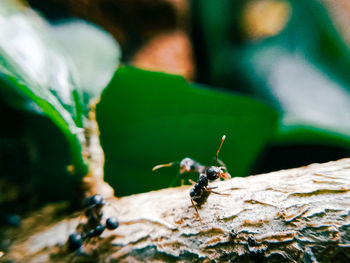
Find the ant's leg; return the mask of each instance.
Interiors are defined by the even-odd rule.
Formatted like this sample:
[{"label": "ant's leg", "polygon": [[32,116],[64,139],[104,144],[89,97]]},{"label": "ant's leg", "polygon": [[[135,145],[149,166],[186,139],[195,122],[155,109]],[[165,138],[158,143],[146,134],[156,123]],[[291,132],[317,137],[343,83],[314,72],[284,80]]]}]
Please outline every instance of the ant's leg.
[{"label": "ant's leg", "polygon": [[206,188],[206,190],[210,192],[218,195],[229,196],[230,194],[219,193],[210,189],[211,188]]},{"label": "ant's leg", "polygon": [[181,178],[180,183],[181,186],[185,185],[184,184],[184,180],[185,179]]},{"label": "ant's leg", "polygon": [[202,222],[202,221],[197,208],[192,198],[190,198],[191,200],[191,202],[193,206],[194,207],[197,214],[201,222]]},{"label": "ant's leg", "polygon": [[87,254],[83,246],[82,246],[79,248],[70,255],[68,259],[68,263],[73,262],[77,261],[75,259],[75,258],[80,255],[87,255]]},{"label": "ant's leg", "polygon": [[206,189],[210,191],[211,189],[215,189],[219,187],[206,187]]},{"label": "ant's leg", "polygon": [[189,181],[192,185],[196,184],[197,183],[192,180],[190,178]]},{"label": "ant's leg", "polygon": [[118,207],[114,207],[116,206],[110,202],[107,202],[106,205],[112,208],[113,208],[114,211],[118,214],[120,214],[120,211],[116,208]]},{"label": "ant's leg", "polygon": [[75,255],[75,253],[73,253],[69,256],[68,261],[68,263],[74,262],[73,261],[73,259]]}]

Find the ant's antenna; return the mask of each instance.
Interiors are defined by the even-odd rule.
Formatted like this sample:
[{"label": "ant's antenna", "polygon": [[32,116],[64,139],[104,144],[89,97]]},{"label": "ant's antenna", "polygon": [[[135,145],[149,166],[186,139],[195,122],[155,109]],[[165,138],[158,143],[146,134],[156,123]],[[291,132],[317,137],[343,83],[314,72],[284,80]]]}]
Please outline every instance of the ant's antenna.
[{"label": "ant's antenna", "polygon": [[179,162],[172,162],[167,164],[162,164],[154,166],[152,169],[152,171],[154,171],[160,168],[167,167],[169,167]]},{"label": "ant's antenna", "polygon": [[226,137],[226,135],[223,135],[221,142],[216,154],[216,165],[217,167],[217,163],[218,155],[219,153],[223,143]]}]

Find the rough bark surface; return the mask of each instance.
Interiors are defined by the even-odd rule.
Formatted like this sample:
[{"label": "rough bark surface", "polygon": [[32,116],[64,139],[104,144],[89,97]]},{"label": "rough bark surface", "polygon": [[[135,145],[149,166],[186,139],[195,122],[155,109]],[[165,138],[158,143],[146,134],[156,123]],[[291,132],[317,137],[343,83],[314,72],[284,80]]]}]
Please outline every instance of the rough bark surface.
[{"label": "rough bark surface", "polygon": [[89,168],[88,173],[84,177],[82,181],[82,189],[86,196],[90,196],[96,194],[100,194],[106,198],[112,198],[114,195],[114,191],[112,187],[104,181],[104,153],[100,143],[100,134],[98,125],[96,119],[96,106],[99,100],[90,102],[90,108],[88,118],[84,121],[85,132],[84,136],[85,140],[85,144],[83,146],[82,153],[85,163],[87,163]]},{"label": "rough bark surface", "polygon": [[[113,231],[105,231],[101,237],[84,245],[87,255],[66,252],[65,244],[68,234],[73,232],[80,219],[76,218],[50,222],[44,227],[30,228],[36,224],[44,224],[31,218],[24,222],[21,234],[27,229],[33,229],[23,237],[19,237],[14,241],[11,251],[3,258],[17,262],[164,262],[180,261],[186,262],[349,262],[350,251],[350,158],[322,164],[314,164],[304,167],[242,178],[235,178],[210,184],[218,187],[217,192],[230,194],[230,196],[210,195],[205,203],[199,210],[202,221],[197,217],[194,209],[191,205],[189,194],[190,186],[166,189],[112,200],[110,205],[104,207],[105,216],[116,215],[120,221],[120,227]],[[42,211],[37,217],[47,218],[54,212]]]}]

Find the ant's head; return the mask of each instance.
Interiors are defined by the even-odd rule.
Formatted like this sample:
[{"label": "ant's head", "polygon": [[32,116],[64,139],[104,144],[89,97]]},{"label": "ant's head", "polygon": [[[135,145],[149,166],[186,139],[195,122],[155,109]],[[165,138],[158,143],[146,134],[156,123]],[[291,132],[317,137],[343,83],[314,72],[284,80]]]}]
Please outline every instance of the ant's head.
[{"label": "ant's head", "polygon": [[104,198],[99,194],[97,194],[86,198],[86,207],[103,206],[105,203]]},{"label": "ant's head", "polygon": [[[189,172],[198,172],[199,168],[200,168],[200,164],[199,164],[195,161],[189,158],[184,158],[180,163],[180,174],[186,173]],[[170,162],[172,163],[158,165],[154,167],[153,168],[152,170],[154,171],[160,168],[172,166],[175,164],[179,164],[179,162]]]},{"label": "ant's head", "polygon": [[227,179],[231,178],[230,174],[226,171],[226,168],[222,166],[220,167],[214,166],[210,166],[206,171],[207,178],[210,180],[215,180],[219,178]]},{"label": "ant's head", "polygon": [[[219,152],[226,137],[225,134],[222,138],[222,139],[216,154],[216,164],[215,166],[211,166],[206,169],[206,174],[208,179],[211,180],[215,180],[220,177],[220,178],[227,179],[231,178],[230,174],[227,172],[225,166],[217,166],[218,162],[218,156]],[[222,165],[224,165],[221,161]]]},{"label": "ant's head", "polygon": [[[192,172],[199,172],[199,173],[203,172],[203,171],[205,167],[200,164],[192,159],[190,158],[184,158],[180,163],[180,174]],[[216,154],[216,165],[208,168],[207,171],[210,169],[209,173],[211,174],[213,178],[217,179],[219,177],[226,178],[230,178],[230,176],[226,171],[226,167],[222,164],[223,166],[218,167],[218,155],[222,146],[223,143],[226,137],[224,134]],[[170,163],[157,165],[152,168],[153,172],[154,171],[160,168],[173,166],[175,164],[179,164],[179,162],[172,162]],[[213,179],[208,179],[211,180],[215,180]]]},{"label": "ant's head", "polygon": [[194,172],[198,171],[198,163],[190,158],[184,158],[180,163],[180,174],[181,174],[189,172]]}]

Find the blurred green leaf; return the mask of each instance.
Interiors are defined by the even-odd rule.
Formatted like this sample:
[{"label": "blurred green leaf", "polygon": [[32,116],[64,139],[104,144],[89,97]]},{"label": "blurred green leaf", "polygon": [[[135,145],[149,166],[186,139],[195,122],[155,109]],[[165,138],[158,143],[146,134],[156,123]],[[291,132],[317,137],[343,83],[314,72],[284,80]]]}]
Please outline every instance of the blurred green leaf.
[{"label": "blurred green leaf", "polygon": [[[243,57],[243,67],[246,76],[251,78],[257,94],[262,94],[270,100],[275,102],[277,107],[283,112],[276,140],[280,142],[300,142],[327,143],[350,148],[350,55],[349,50],[334,27],[325,9],[320,3],[312,1],[304,2],[291,2],[292,14],[289,24],[281,34],[258,43],[251,43],[247,48]],[[303,17],[302,22],[299,17]]]},{"label": "blurred green leaf", "polygon": [[272,108],[258,101],[232,93],[214,91],[204,86],[188,84],[183,77],[154,72],[150,72],[128,67],[123,67],[118,70],[109,85],[102,94],[100,102],[97,107],[97,118],[100,128],[102,145],[105,152],[106,161],[105,166],[105,178],[116,190],[117,195],[122,195],[168,187],[176,174],[179,167],[163,168],[153,173],[151,169],[158,164],[179,161],[183,158],[190,157],[204,164],[212,164],[223,134],[228,135],[219,156],[225,163],[232,176],[246,176],[251,165],[275,129],[277,114]]},{"label": "blurred green leaf", "polygon": [[[305,143],[324,144],[350,148],[350,57],[349,48],[337,31],[324,6],[318,1],[287,1],[222,1],[218,6],[215,1],[207,0],[202,2],[196,1],[197,22],[202,35],[205,40],[205,46],[209,56],[208,63],[212,84],[223,86],[230,89],[243,91],[258,98],[262,98],[274,104],[281,113],[280,124],[275,136],[276,143],[281,144]],[[252,30],[243,26],[242,18],[247,4],[261,3],[262,2],[271,3],[286,2],[290,9],[290,16],[284,29],[276,35],[250,39],[245,35],[244,30]],[[222,16],[215,16],[210,14],[213,8],[225,10]],[[264,25],[264,20],[259,22]],[[269,23],[270,17],[266,17]]]},{"label": "blurred green leaf", "polygon": [[78,87],[91,98],[98,97],[100,96],[102,90],[107,86],[120,62],[121,56],[121,51],[118,44],[110,34],[93,25],[81,20],[65,20],[52,26],[52,35],[64,54],[74,63],[74,69],[72,66],[70,69],[77,79]]},{"label": "blurred green leaf", "polygon": [[[6,97],[6,102],[12,107],[46,115],[66,137],[70,148],[71,161],[77,173],[83,174],[86,170],[81,153],[81,145],[84,141],[83,128],[84,113],[88,110],[88,104],[91,98],[97,97],[109,81],[119,63],[120,51],[119,46],[108,34],[93,26],[83,22],[75,21],[65,21],[55,25],[50,25],[30,9],[21,9],[14,5],[12,1],[4,0],[0,6],[0,93]],[[43,133],[46,127],[42,127]]]}]

